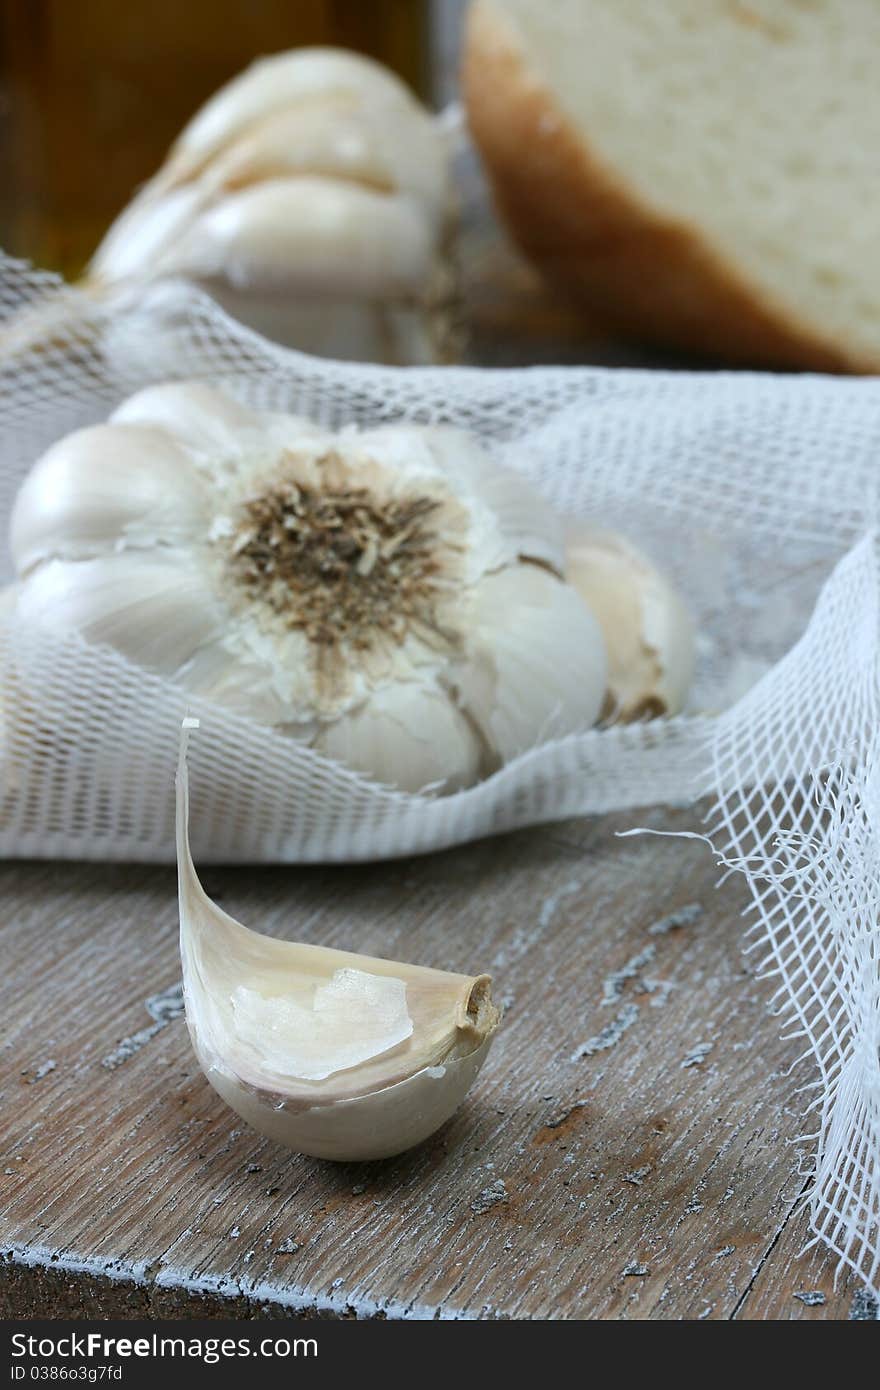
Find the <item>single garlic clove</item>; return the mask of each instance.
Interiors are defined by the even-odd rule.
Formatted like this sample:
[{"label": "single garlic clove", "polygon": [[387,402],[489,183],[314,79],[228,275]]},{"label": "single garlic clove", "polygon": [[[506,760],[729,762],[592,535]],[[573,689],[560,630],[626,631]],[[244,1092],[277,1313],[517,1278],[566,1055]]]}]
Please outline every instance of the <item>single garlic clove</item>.
[{"label": "single garlic clove", "polygon": [[233,400],[230,396],[199,381],[172,381],[145,388],[126,399],[110,417],[110,424],[141,425],[165,431],[172,439],[199,454],[239,456],[251,432],[263,427],[266,417]]},{"label": "single garlic clove", "polygon": [[79,561],[52,560],[37,568],[19,590],[16,614],[27,626],[40,625],[64,633],[79,631],[88,642],[109,645],[147,669],[166,676],[177,676],[186,668],[199,648],[223,634],[224,617],[205,578],[172,551],[161,550],[144,553],[128,550]]},{"label": "single garlic clove", "polygon": [[157,196],[152,186],[148,185],[138,193],[109,228],[90,263],[89,273],[97,283],[125,281],[128,277],[139,278],[147,274],[158,258],[183,235],[205,203],[205,192],[199,184],[176,187]]},{"label": "single garlic clove", "polygon": [[583,529],[570,535],[566,553],[566,579],[597,615],[608,653],[608,718],[619,723],[642,718],[676,714],[683,709],[693,677],[695,660],[693,623],[680,597],[667,580],[641,552],[617,534]]},{"label": "single garlic clove", "polygon": [[109,418],[112,425],[136,425],[163,432],[174,442],[193,455],[201,471],[217,481],[224,475],[243,467],[249,454],[254,456],[258,465],[267,450],[333,449],[334,436],[308,419],[286,413],[255,411],[222,392],[199,381],[182,380],[147,387],[125,400]]},{"label": "single garlic clove", "polygon": [[441,221],[447,214],[450,196],[446,142],[435,120],[413,103],[405,113],[406,127],[401,130],[401,111],[397,106],[365,107],[330,96],[289,107],[248,128],[215,158],[204,172],[201,183],[208,197],[263,180],[294,176],[313,175],[357,183],[384,193],[406,193],[420,200],[432,215]]},{"label": "single garlic clove", "polygon": [[197,721],[185,720],[177,779],[177,839],[181,950],[187,1023],[195,1053],[210,1083],[224,1100],[260,1133],[299,1152],[340,1161],[376,1159],[395,1155],[427,1138],[456,1111],[483,1062],[501,1017],[491,1000],[489,976],[471,977],[266,937],[249,930],[218,908],[204,892],[194,869],[188,835],[189,803],[185,738]]},{"label": "single garlic clove", "polygon": [[488,745],[504,763],[543,742],[588,729],[598,720],[607,684],[607,662],[602,635],[594,615],[572,588],[538,565],[523,564],[486,575],[472,590],[471,630],[468,640],[468,660],[457,665],[453,677],[461,705],[482,733]]},{"label": "single garlic clove", "polygon": [[202,280],[226,279],[235,289],[272,288],[298,290],[310,296],[393,298],[425,283],[431,274],[434,252],[432,232],[414,200],[402,195],[388,195],[337,180],[314,177],[269,180],[233,193],[200,215],[156,261],[158,273],[183,274]]},{"label": "single garlic clove", "polygon": [[19,574],[25,574],[36,565],[50,559],[81,559],[118,546],[121,537],[128,545],[154,544],[158,535],[167,544],[185,540],[195,528],[206,525],[206,494],[184,447],[164,431],[130,424],[98,425],[76,431],[52,446],[37,462],[19,490],[10,518],[10,548]]},{"label": "single garlic clove", "polygon": [[351,51],[329,48],[301,48],[277,54],[253,63],[206,102],[180,134],[172,150],[165,176],[190,177],[237,136],[285,107],[337,95],[343,98],[353,97],[369,106],[390,105],[394,108],[421,109],[410,91],[398,77],[375,61]]},{"label": "single garlic clove", "polygon": [[340,720],[322,725],[314,745],[330,757],[374,779],[402,790],[416,793],[428,787],[448,793],[475,784],[481,772],[482,744],[464,715],[445,691],[412,681],[387,686],[375,692],[362,707]]}]

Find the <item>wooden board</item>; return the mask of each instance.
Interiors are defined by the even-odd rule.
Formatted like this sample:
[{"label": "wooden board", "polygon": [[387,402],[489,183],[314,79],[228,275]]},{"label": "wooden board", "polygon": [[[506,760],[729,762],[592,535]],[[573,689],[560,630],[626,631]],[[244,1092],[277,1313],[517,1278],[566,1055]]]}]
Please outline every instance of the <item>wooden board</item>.
[{"label": "wooden board", "polygon": [[797,1259],[803,1237],[801,1157],[790,1141],[803,1130],[805,1065],[789,1076],[799,1044],[781,1042],[767,1007],[770,991],[741,952],[745,887],[734,879],[715,890],[716,868],[706,847],[692,841],[615,837],[633,823],[675,828],[694,826],[697,813],[656,811],[545,827],[390,866],[208,872],[207,887],[236,916],[261,930],[453,969],[490,969],[508,1009],[502,1031],[467,1104],[442,1132],[410,1154],[380,1164],[334,1166],[287,1153],[248,1130],[224,1106],[197,1070],[173,996],[158,999],[178,981],[175,880],[172,869],[21,864],[3,866],[3,1140],[0,1158],[0,1226],[6,1315],[293,1315],[503,1318],[849,1318],[859,1289],[821,1252]]}]

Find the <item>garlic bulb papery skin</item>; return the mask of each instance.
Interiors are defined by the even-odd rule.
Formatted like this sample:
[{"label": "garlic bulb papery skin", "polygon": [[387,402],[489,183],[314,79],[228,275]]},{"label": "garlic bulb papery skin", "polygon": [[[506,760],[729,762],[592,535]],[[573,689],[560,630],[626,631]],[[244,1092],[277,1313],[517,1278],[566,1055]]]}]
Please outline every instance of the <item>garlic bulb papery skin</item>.
[{"label": "garlic bulb papery skin", "polygon": [[608,698],[603,716],[607,722],[624,722],[679,713],[684,707],[694,675],[695,657],[694,624],[678,593],[645,556],[621,536],[584,527],[570,533],[566,542],[565,576],[597,616],[604,637],[608,658]]},{"label": "garlic bulb papery skin", "polygon": [[455,216],[446,136],[437,121],[394,74],[368,58],[338,49],[299,49],[258,61],[213,96],[179,136],[166,162],[109,229],[89,268],[90,283],[99,289],[146,278],[185,277],[203,286],[233,315],[268,337],[319,355],[402,364],[442,362],[454,355],[454,275],[449,254]]},{"label": "garlic bulb papery skin", "polygon": [[266,937],[246,928],[216,906],[205,893],[193,868],[188,835],[189,803],[185,744],[183,740],[177,778],[177,841],[181,951],[187,1024],[195,1053],[207,1079],[227,1104],[260,1133],[298,1152],[338,1161],[379,1159],[400,1153],[427,1138],[457,1111],[486,1056],[501,1017],[491,999],[488,975],[468,976]]},{"label": "garlic bulb papery skin", "polygon": [[77,631],[189,690],[279,730],[363,774],[404,791],[453,791],[470,785],[536,744],[590,728],[600,715],[608,667],[600,628],[586,603],[560,577],[564,559],[560,521],[520,475],[496,466],[471,436],[451,428],[402,424],[332,432],[296,416],[255,412],[201,383],[171,383],[141,391],[118,408],[107,424],[78,431],[56,443],[34,466],[18,494],[11,517],[11,549],[20,580],[15,612],[24,622]]}]

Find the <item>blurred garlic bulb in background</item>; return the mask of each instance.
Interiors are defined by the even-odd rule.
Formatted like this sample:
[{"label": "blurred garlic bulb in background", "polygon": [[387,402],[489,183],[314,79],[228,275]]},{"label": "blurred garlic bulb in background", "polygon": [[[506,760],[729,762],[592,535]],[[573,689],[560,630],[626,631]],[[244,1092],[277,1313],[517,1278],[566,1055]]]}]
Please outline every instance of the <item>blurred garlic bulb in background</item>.
[{"label": "blurred garlic bulb in background", "polygon": [[566,546],[565,577],[588,604],[601,625],[608,658],[608,701],[602,716],[609,722],[627,722],[642,718],[676,714],[682,710],[693,678],[695,657],[693,623],[677,592],[642,553],[617,534],[584,528],[572,531]]},{"label": "blurred garlic bulb in background", "polygon": [[271,726],[382,782],[413,792],[432,784],[445,791],[466,787],[541,741],[588,729],[599,716],[607,685],[607,661],[600,627],[585,601],[562,579],[564,556],[559,519],[521,476],[495,466],[471,436],[451,428],[402,424],[334,433],[296,416],[254,412],[203,384],[174,383],[146,389],[119,406],[107,424],[80,430],[59,441],[36,463],[19,491],[11,518],[11,551],[20,578],[16,611],[20,621],[78,631],[89,641],[112,645],[134,662]]},{"label": "blurred garlic bulb in background", "polygon": [[181,950],[187,1023],[196,1056],[211,1085],[231,1107],[261,1133],[300,1152],[341,1161],[375,1159],[397,1154],[428,1137],[455,1112],[483,1063],[501,1016],[491,1000],[489,976],[467,976],[263,936],[244,927],[212,902],[201,887],[190,854],[188,830],[188,783],[184,740],[177,777],[177,842]]},{"label": "blurred garlic bulb in background", "polygon": [[454,278],[449,253],[454,221],[447,140],[439,124],[395,75],[371,59],[342,50],[306,47],[259,60],[215,94],[186,126],[162,167],[112,225],[90,264],[88,283],[98,291],[138,280],[181,276],[200,284],[237,318],[273,339],[320,355],[403,364],[447,361],[453,353]]}]

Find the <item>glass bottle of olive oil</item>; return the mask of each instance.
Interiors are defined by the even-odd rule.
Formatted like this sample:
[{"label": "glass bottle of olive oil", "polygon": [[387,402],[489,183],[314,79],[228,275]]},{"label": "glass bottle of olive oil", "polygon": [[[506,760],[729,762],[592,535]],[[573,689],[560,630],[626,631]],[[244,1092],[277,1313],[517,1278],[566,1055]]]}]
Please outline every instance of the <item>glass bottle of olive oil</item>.
[{"label": "glass bottle of olive oil", "polygon": [[302,45],[329,44],[361,50],[390,66],[424,97],[428,78],[429,0],[0,0],[0,248],[73,278],[81,272],[111,221],[142,183],[155,172],[184,123],[209,96],[256,57]]}]

